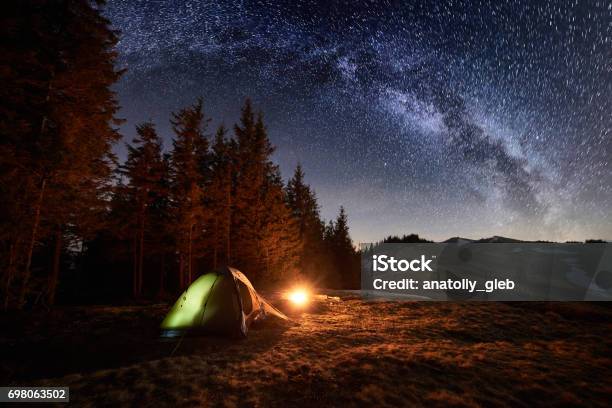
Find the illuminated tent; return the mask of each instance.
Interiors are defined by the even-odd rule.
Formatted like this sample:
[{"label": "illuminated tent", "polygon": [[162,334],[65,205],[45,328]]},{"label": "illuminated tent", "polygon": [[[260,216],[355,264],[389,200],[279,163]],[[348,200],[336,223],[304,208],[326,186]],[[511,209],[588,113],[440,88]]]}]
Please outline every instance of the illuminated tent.
[{"label": "illuminated tent", "polygon": [[287,317],[258,294],[246,276],[236,269],[230,267],[226,267],[216,271],[203,275],[194,281],[175,303],[161,324],[161,328],[167,336],[189,330],[200,330],[205,332],[246,335],[251,324],[269,315],[273,315],[286,320]]}]

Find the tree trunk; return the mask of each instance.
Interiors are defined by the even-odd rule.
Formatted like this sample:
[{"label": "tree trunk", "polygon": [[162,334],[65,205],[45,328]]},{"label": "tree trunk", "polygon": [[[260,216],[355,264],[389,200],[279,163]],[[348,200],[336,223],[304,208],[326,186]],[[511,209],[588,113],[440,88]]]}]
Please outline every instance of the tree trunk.
[{"label": "tree trunk", "polygon": [[213,269],[216,270],[218,266],[218,251],[219,243],[218,245],[219,237],[218,227],[219,221],[219,217],[216,216],[214,222],[213,243],[212,241],[213,247]]},{"label": "tree trunk", "polygon": [[35,206],[35,214],[26,259],[26,263],[19,298],[18,307],[21,308],[24,304],[31,274],[30,268],[31,268],[32,257],[39,226],[41,209],[44,197],[47,179],[44,176],[41,181],[40,190]]},{"label": "tree trunk", "polygon": [[231,183],[231,167],[228,167],[227,190],[227,210],[226,208],[227,213],[226,226],[226,264],[229,266],[231,262],[231,230],[232,214]]},{"label": "tree trunk", "polygon": [[141,214],[140,224],[139,229],[139,238],[138,261],[137,280],[138,294],[140,295],[142,294],[143,280],[143,270],[144,248],[144,233],[145,225],[144,214]]},{"label": "tree trunk", "polygon": [[187,274],[188,272],[187,279],[187,285],[191,284],[192,278],[192,245],[193,229],[193,225],[190,225],[189,230],[188,252],[188,263]]},{"label": "tree trunk", "polygon": [[10,288],[15,272],[15,267],[16,249],[18,245],[18,241],[10,244],[9,251],[9,259],[7,267],[5,273],[5,277],[3,280],[4,285],[3,289],[4,299],[4,310],[7,310],[9,306],[10,292]]},{"label": "tree trunk", "polygon": [[59,275],[60,268],[60,264],[62,248],[62,226],[57,226],[54,239],[54,249],[53,256],[51,273],[49,277],[47,296],[47,303],[49,306],[53,306],[55,302],[55,298]]},{"label": "tree trunk", "polygon": [[162,251],[161,260],[160,276],[159,285],[159,292],[158,296],[160,299],[164,297],[165,293],[165,271],[166,255],[165,251]]},{"label": "tree trunk", "polygon": [[[31,274],[31,265],[35,243],[37,237],[40,220],[40,214],[45,192],[47,180],[46,176],[42,175],[41,184],[39,194],[35,208],[35,215],[30,240],[26,257],[26,263],[22,282],[19,297],[18,307],[21,308],[25,304],[25,300]],[[52,82],[55,74],[54,69],[51,69],[45,101],[48,105],[51,96]],[[45,113],[42,118],[39,133],[39,137],[42,138],[46,130],[48,119],[47,115]]]},{"label": "tree trunk", "polygon": [[133,243],[132,242],[133,248],[133,297],[138,299],[140,295],[138,291],[138,249],[137,234],[134,234]]},{"label": "tree trunk", "polygon": [[181,290],[184,289],[184,255],[185,254],[181,253],[179,255],[179,286]]}]

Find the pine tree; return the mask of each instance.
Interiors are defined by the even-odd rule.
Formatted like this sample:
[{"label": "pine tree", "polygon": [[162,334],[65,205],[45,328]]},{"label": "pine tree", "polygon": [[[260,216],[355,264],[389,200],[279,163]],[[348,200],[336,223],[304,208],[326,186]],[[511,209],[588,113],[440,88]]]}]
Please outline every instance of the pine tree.
[{"label": "pine tree", "polygon": [[348,219],[346,212],[343,206],[341,206],[338,215],[334,224],[333,237],[334,244],[336,248],[344,253],[350,253],[354,252],[353,244],[349,234]]},{"label": "pine tree", "polygon": [[336,252],[335,235],[335,224],[333,220],[329,220],[325,226],[323,240],[323,250],[325,266],[322,270],[322,276],[318,277],[318,279],[322,285],[322,286],[330,288],[342,288],[341,275],[338,269],[338,253]]},{"label": "pine tree", "polygon": [[168,192],[165,185],[167,178],[167,166],[162,154],[162,143],[156,132],[153,123],[144,123],[137,126],[137,136],[133,141],[133,145],[127,144],[128,154],[126,162],[121,169],[128,181],[124,190],[127,195],[130,216],[125,225],[129,226],[131,236],[133,243],[133,297],[141,297],[143,284],[143,269],[145,254],[145,238],[158,249],[164,228],[160,221],[161,216],[158,211],[165,209],[165,203]]},{"label": "pine tree", "polygon": [[231,261],[231,233],[233,202],[233,184],[236,153],[236,145],[233,140],[228,140],[226,136],[227,132],[222,124],[216,132],[212,148],[211,180],[206,197],[208,206],[212,217],[210,229],[211,233],[213,258],[212,265],[215,269],[222,264],[229,265]]},{"label": "pine tree", "polygon": [[262,218],[261,244],[264,268],[260,274],[269,282],[282,280],[296,275],[302,249],[302,243],[300,239],[298,222],[292,215],[291,210],[287,204],[287,198],[278,166],[272,166],[268,174],[264,187],[262,201],[265,211]]},{"label": "pine tree", "polygon": [[202,100],[200,99],[192,106],[182,109],[177,113],[173,114],[171,122],[176,136],[173,142],[173,150],[171,154],[171,193],[173,209],[174,234],[179,260],[179,284],[182,289],[191,282],[194,276],[194,246],[203,236],[204,226],[208,216],[204,204],[204,190],[206,182],[203,172],[204,164],[209,158],[208,143],[205,133],[209,120],[204,117]]},{"label": "pine tree", "polygon": [[339,213],[335,221],[328,224],[325,233],[325,242],[331,258],[332,270],[328,277],[328,285],[341,288],[358,288],[360,267],[359,262],[359,256],[354,247],[349,233],[348,220],[345,209],[341,205]]},{"label": "pine tree", "polygon": [[262,241],[263,222],[262,218],[266,210],[263,204],[262,195],[269,157],[274,152],[267,139],[261,118],[256,121],[250,100],[247,99],[241,113],[240,125],[234,125],[237,147],[237,167],[234,194],[235,198],[234,211],[232,218],[231,239],[234,248],[232,256],[237,266],[252,269],[251,278],[264,268],[261,255],[263,248],[261,247]]},{"label": "pine tree", "polygon": [[256,280],[265,276],[278,277],[296,268],[296,258],[299,253],[299,232],[287,204],[283,185],[278,168],[270,159],[274,149],[268,138],[262,114],[254,115],[250,100],[246,100],[241,115],[240,124],[235,126],[236,154],[234,177],[234,201],[232,206],[231,223],[232,262],[247,271],[251,279]]},{"label": "pine tree", "polygon": [[297,221],[299,232],[299,238],[302,243],[302,249],[300,254],[299,265],[303,274],[314,280],[317,276],[325,267],[325,257],[323,245],[324,233],[325,226],[320,217],[316,195],[309,185],[305,184],[304,179],[304,173],[300,164],[298,164],[292,177],[287,184],[287,202],[293,216]]},{"label": "pine tree", "polygon": [[[8,260],[4,266],[3,287],[6,308],[12,298],[17,298],[16,306],[23,305],[31,288],[31,274],[34,251],[51,236],[55,246],[53,265],[60,265],[58,260],[69,226],[72,231],[70,238],[86,232],[96,223],[93,216],[103,209],[113,162],[111,146],[119,137],[113,126],[118,107],[111,86],[122,74],[114,69],[116,35],[100,11],[103,1],[94,6],[88,1],[59,2],[49,1],[10,2],[2,14],[1,33],[3,53],[0,57],[0,81],[0,111],[4,119],[0,124],[0,193],[3,197],[2,210],[4,216],[17,222],[2,222],[1,247]],[[57,281],[58,267],[52,267],[48,281],[53,287]],[[50,302],[54,301],[55,287],[45,289]],[[16,282],[19,290],[10,293]],[[19,187],[15,186],[14,180],[19,180]],[[91,204],[94,211],[86,209]]]}]

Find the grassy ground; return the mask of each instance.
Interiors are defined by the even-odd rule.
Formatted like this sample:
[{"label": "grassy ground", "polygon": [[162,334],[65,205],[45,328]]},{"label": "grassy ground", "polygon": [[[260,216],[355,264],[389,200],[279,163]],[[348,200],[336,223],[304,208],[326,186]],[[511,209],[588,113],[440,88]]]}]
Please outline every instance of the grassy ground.
[{"label": "grassy ground", "polygon": [[47,313],[0,314],[0,385],[45,385],[69,386],[71,403],[76,406],[126,405],[139,406],[182,406],[205,405],[236,406],[303,406],[372,404],[378,406],[573,406],[577,405],[608,406],[612,398],[612,308],[601,304],[377,302],[368,303],[353,295],[343,294],[340,300],[319,300],[305,313],[293,313],[295,324],[269,320],[253,330],[245,340],[208,337],[184,338],[181,342],[157,338],[157,327],[167,310],[168,305],[66,308]]}]

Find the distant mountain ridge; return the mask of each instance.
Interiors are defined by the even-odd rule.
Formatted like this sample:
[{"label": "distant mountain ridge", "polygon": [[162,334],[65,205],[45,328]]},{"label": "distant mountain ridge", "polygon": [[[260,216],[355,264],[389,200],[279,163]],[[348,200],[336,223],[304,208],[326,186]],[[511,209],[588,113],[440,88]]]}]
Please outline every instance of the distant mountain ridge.
[{"label": "distant mountain ridge", "polygon": [[461,237],[452,237],[442,242],[445,243],[469,243],[467,242],[476,243],[556,243],[553,241],[549,241],[535,240],[537,241],[529,240],[523,240],[506,237],[496,235],[491,237],[485,238],[476,239],[472,239]]},{"label": "distant mountain ridge", "polygon": [[[478,239],[477,240],[461,237],[453,237],[441,242],[446,243],[560,243],[555,241],[533,240],[523,240],[500,236],[495,236],[490,237]],[[588,239],[583,242],[579,241],[568,241],[564,243],[605,243],[609,241],[598,239]]]},{"label": "distant mountain ridge", "polygon": [[[561,242],[538,240],[523,240],[500,236],[495,235],[487,238],[473,239],[456,236],[440,242],[442,243],[458,243],[462,244],[469,243],[561,243]],[[380,243],[434,243],[434,241],[425,239],[416,234],[406,234],[400,237],[398,236],[388,236]],[[609,241],[598,239],[588,239],[584,241],[568,241],[564,243],[605,243]]]},{"label": "distant mountain ridge", "polygon": [[481,243],[515,243],[530,242],[534,242],[532,241],[525,241],[506,237],[498,236],[492,236],[494,237],[487,238],[483,238],[476,241],[474,242]]}]

